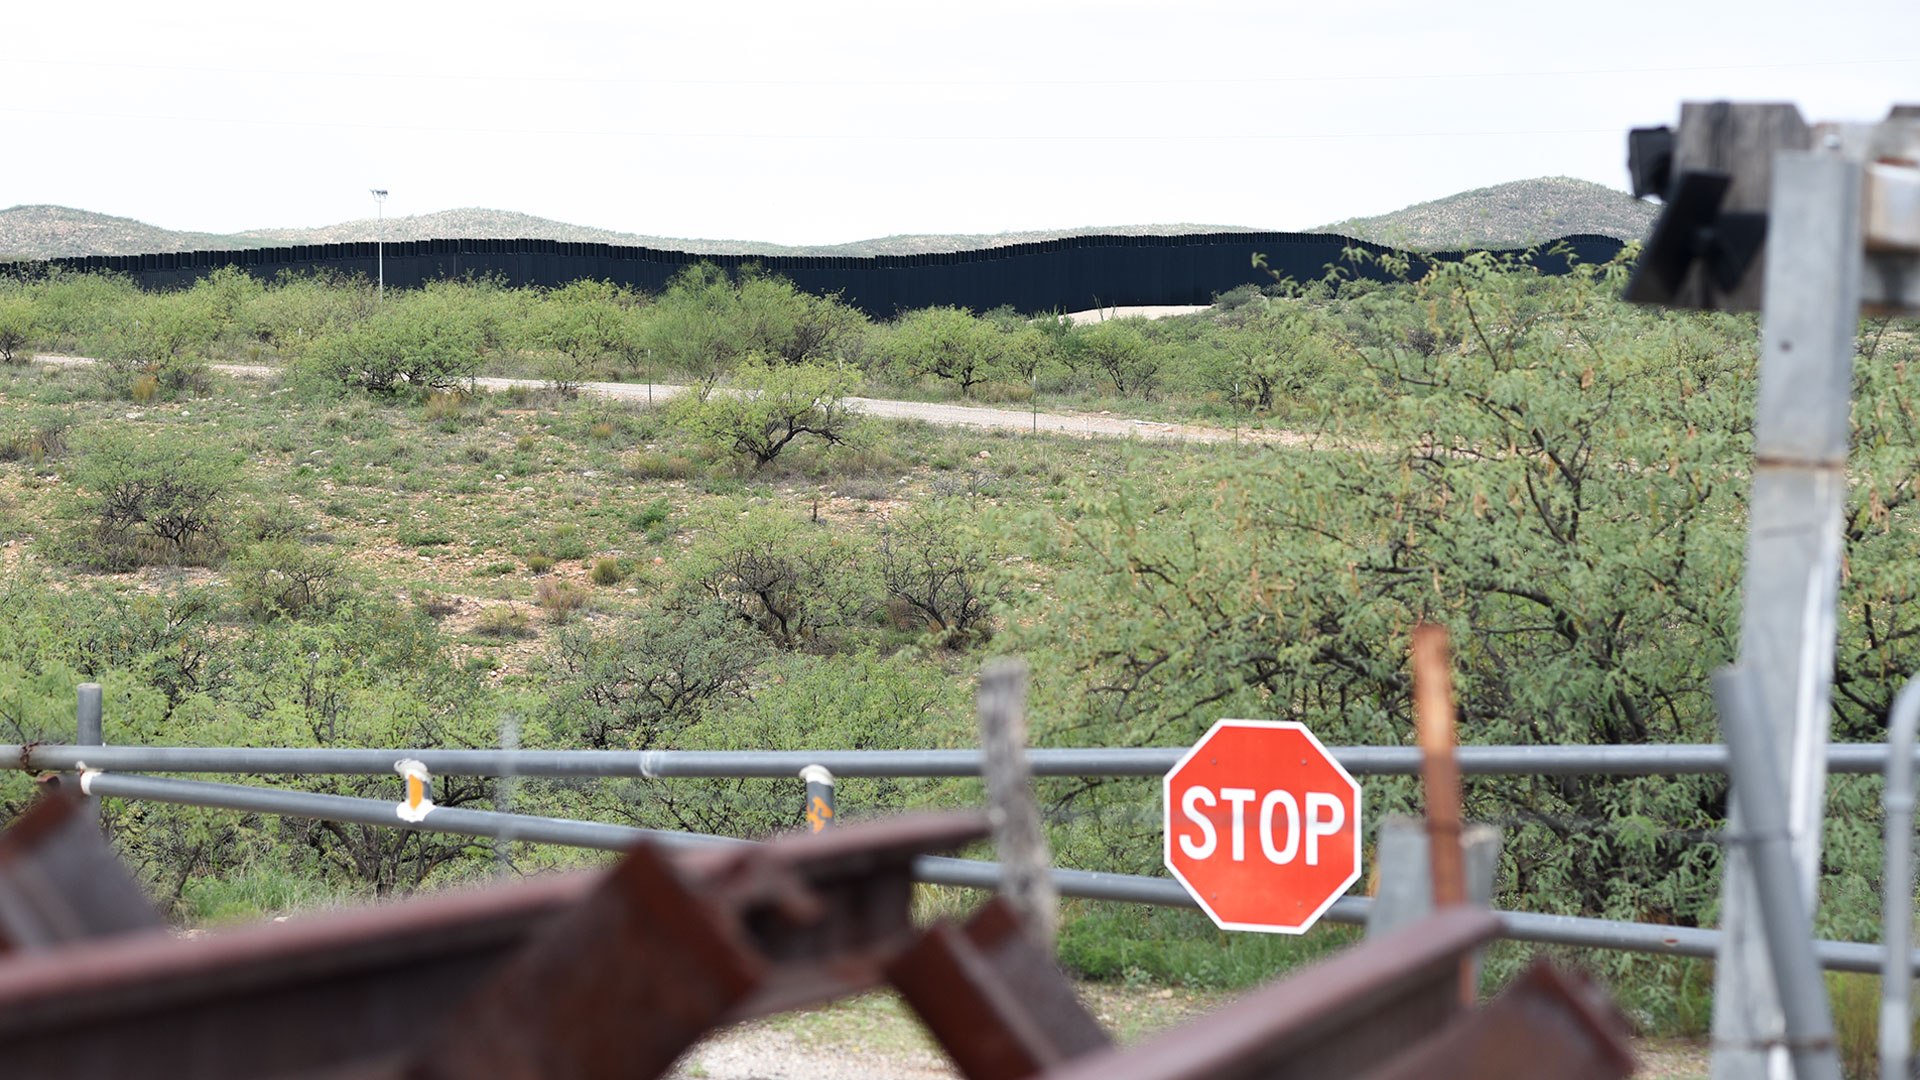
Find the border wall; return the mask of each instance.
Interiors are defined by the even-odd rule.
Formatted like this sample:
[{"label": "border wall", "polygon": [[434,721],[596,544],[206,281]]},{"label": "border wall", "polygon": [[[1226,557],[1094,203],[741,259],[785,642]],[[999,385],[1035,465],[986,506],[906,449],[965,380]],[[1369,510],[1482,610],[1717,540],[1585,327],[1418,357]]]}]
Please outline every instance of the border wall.
[{"label": "border wall", "polygon": [[[1212,233],[1171,236],[1085,236],[950,253],[863,257],[713,254],[537,239],[462,239],[387,242],[384,246],[385,282],[400,289],[461,276],[496,277],[509,286],[556,286],[580,279],[608,280],[656,294],[686,266],[708,262],[732,271],[753,263],[814,294],[841,294],[843,300],[877,318],[938,304],[983,311],[1007,304],[1021,312],[1070,311],[1109,306],[1208,304],[1215,295],[1241,285],[1271,283],[1272,277],[1253,263],[1260,254],[1273,272],[1295,280],[1317,280],[1337,265],[1360,277],[1383,278],[1380,268],[1343,257],[1350,246],[1378,254],[1395,250],[1385,246],[1326,234],[1276,233]],[[264,278],[321,271],[376,277],[377,244],[364,242],[254,249],[67,258],[11,265],[15,272],[41,273],[54,268],[122,273],[151,291],[186,286],[220,267],[234,266]],[[1547,253],[1557,247],[1582,263],[1607,262],[1625,245],[1612,237],[1574,234],[1543,245],[1526,258],[1545,273],[1566,273],[1569,255]],[[1416,277],[1427,262],[1458,259],[1462,252],[1409,254]]]}]

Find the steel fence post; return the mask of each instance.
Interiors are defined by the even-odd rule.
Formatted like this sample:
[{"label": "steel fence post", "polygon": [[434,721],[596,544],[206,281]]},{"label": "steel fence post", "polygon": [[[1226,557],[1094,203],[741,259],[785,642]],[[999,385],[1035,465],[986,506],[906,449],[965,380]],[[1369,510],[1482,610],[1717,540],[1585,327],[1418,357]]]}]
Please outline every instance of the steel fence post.
[{"label": "steel fence post", "polygon": [[[1842,542],[1841,526],[1847,491],[1851,370],[1862,293],[1861,167],[1834,151],[1778,151],[1772,159],[1760,366],[1739,662],[1753,674],[1756,711],[1750,737],[1760,740],[1772,774],[1780,779],[1801,902],[1811,912],[1819,860]],[[1723,860],[1722,940],[1715,972],[1713,1077],[1717,1080],[1790,1076],[1784,1012],[1775,987],[1750,854],[1735,844]],[[1746,796],[1736,796],[1732,817],[1735,831],[1744,831]]]}]

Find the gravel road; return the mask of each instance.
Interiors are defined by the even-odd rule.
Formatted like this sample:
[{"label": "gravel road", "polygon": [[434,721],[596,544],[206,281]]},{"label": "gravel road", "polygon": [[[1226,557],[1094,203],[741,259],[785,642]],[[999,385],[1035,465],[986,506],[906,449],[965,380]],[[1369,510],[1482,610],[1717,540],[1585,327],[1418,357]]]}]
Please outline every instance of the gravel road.
[{"label": "gravel road", "polygon": [[[1085,437],[1132,438],[1196,443],[1247,442],[1295,445],[1309,441],[1306,436],[1290,432],[1254,429],[1236,430],[1200,425],[1150,421],[1106,414],[1068,414],[926,402],[851,397],[846,399],[865,415],[891,419],[913,419],[936,425],[1067,434]],[[581,384],[582,392],[623,400],[664,401],[685,391],[685,385],[593,382]],[[517,387],[538,389],[547,385],[541,380],[484,377],[473,380],[476,386],[490,390],[505,390]],[[268,378],[279,370],[270,366],[215,364],[213,371],[242,378]],[[35,356],[36,362],[60,366],[93,364],[91,358],[53,355]]]}]

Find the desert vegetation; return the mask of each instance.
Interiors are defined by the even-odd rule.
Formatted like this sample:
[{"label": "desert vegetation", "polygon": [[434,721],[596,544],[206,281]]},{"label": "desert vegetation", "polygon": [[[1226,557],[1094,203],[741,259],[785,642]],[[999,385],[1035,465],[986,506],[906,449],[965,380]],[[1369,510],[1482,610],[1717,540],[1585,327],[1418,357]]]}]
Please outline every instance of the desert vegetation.
[{"label": "desert vegetation", "polygon": [[[1618,265],[1553,279],[1478,256],[1397,285],[1339,280],[1236,291],[1195,317],[1073,326],[1054,316],[933,310],[878,322],[772,277],[694,269],[657,297],[590,283],[542,292],[454,282],[374,300],[366,282],[215,275],[190,291],[146,296],[108,278],[65,276],[0,283],[0,307],[27,327],[17,351],[98,356],[100,365],[0,367],[0,609],[0,742],[63,738],[79,680],[105,683],[110,742],[406,746],[596,747],[797,749],[968,746],[972,678],[985,657],[1018,652],[1032,663],[1034,737],[1051,746],[1186,744],[1222,715],[1302,719],[1330,744],[1410,742],[1406,639],[1418,619],[1446,624],[1456,644],[1463,739],[1483,743],[1653,743],[1715,739],[1705,676],[1734,651],[1755,367],[1753,320],[1640,310],[1618,303]],[[1502,906],[1690,925],[1716,921],[1721,778],[1477,778],[1468,783],[1468,814],[1503,829]],[[114,837],[179,917],[197,921],[591,859],[579,853],[143,804],[109,806]],[[1853,471],[1833,722],[1836,739],[1875,739],[1896,684],[1920,662],[1913,493],[1920,457],[1912,325],[1869,322],[1858,340]],[[1218,936],[1195,915],[1077,905],[1062,932],[1063,962],[1094,977],[1240,986],[1347,939],[1335,928],[1294,940]],[[449,777],[434,800],[752,836],[793,824],[795,785],[759,781],[501,782]],[[879,423],[847,406],[852,393],[1103,409],[1299,431],[1306,444],[1152,445]],[[1160,845],[1153,784],[1093,778],[1044,784],[1058,859],[1085,868],[1154,873]],[[1833,780],[1821,932],[1872,941],[1878,915],[1878,780]],[[1646,1027],[1685,1032],[1707,1023],[1704,964],[1595,954]],[[974,782],[851,779],[840,788],[848,816],[978,800]],[[683,381],[695,389],[655,408],[594,398],[580,384],[605,378]],[[1368,781],[1368,815],[1418,808],[1411,782]],[[378,777],[268,781],[390,797]],[[470,376],[525,373],[546,387],[482,393]],[[30,797],[25,777],[0,775],[6,810]],[[214,361],[266,365],[262,379],[221,375]],[[1514,948],[1492,956],[1494,977],[1518,962]]]}]

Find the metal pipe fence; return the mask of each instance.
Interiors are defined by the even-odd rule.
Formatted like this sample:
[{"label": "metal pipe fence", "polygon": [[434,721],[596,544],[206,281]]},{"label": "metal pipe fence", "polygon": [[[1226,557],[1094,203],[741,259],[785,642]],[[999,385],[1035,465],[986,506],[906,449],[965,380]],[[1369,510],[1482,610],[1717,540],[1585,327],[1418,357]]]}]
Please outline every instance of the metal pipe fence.
[{"label": "metal pipe fence", "polygon": [[[422,821],[408,822],[396,816],[395,802],[225,783],[88,772],[80,781],[86,794],[312,818],[484,838],[543,843],[614,852],[625,851],[644,838],[677,846],[742,845],[753,841],[702,834],[452,807],[435,807]],[[1699,958],[1714,957],[1722,935],[1715,930],[1514,911],[1497,911],[1509,940]],[[1083,899],[1187,908],[1199,906],[1179,883],[1169,878],[1058,868],[1050,872],[1059,895]],[[914,877],[925,884],[990,890],[999,887],[1002,870],[996,862],[924,855],[914,863]],[[1880,973],[1885,965],[1886,951],[1877,945],[1821,940],[1813,944],[1820,965],[1831,970]],[[1371,898],[1347,896],[1336,901],[1323,917],[1336,924],[1365,925],[1373,907]],[[1920,951],[1911,951],[1909,968],[1920,972]]]},{"label": "metal pipe fence", "polygon": [[[98,727],[88,728],[83,686],[80,739],[76,744],[0,744],[0,768],[77,773],[87,794],[490,838],[623,852],[643,838],[678,846],[751,843],[737,838],[438,805],[419,821],[402,820],[391,801],[129,773],[385,776],[409,758],[437,775],[567,778],[797,778],[824,773],[839,777],[932,778],[980,776],[985,763],[979,750],[757,751],[650,751],[113,746],[96,743]],[[1626,746],[1464,746],[1457,749],[1460,772],[1467,776],[1725,774],[1730,766],[1727,747],[1715,743]],[[1506,938],[1537,943],[1704,958],[1716,956],[1721,931],[1501,910]],[[1174,766],[1187,747],[1039,748],[1028,751],[1034,776],[1158,778]],[[1198,904],[1171,878],[1056,868],[1051,873],[1060,896],[1194,909]],[[1001,883],[999,864],[972,859],[923,857],[915,863],[915,877],[928,884],[993,890]],[[1421,766],[1418,747],[1332,747],[1331,753],[1353,774],[1367,776],[1414,776]],[[1888,961],[1888,951],[1873,944],[1817,940],[1815,956],[1826,969],[1878,973]],[[1828,770],[1837,773],[1884,773],[1891,759],[1887,744],[1842,744],[1827,747]],[[1333,923],[1365,924],[1373,901],[1349,896],[1336,901],[1324,916]],[[1909,952],[1909,968],[1920,973],[1920,951]]]},{"label": "metal pipe fence", "polygon": [[[396,761],[413,758],[441,776],[712,778],[794,778],[807,766],[821,766],[837,777],[934,778],[980,776],[984,758],[979,750],[713,751],[660,751],[166,747],[32,744],[0,744],[0,766],[36,771],[71,771],[84,767],[124,772],[320,775],[384,775],[392,772]],[[1457,751],[1461,774],[1481,776],[1725,774],[1728,748],[1718,743],[1601,746],[1460,746]],[[1041,748],[1028,751],[1034,775],[1055,777],[1159,777],[1171,768],[1188,747]],[[1419,774],[1418,747],[1330,747],[1335,758],[1354,775],[1386,776]],[[1847,774],[1884,774],[1889,752],[1886,744],[1838,744],[1827,747],[1828,771]],[[1920,761],[1920,747],[1909,752]]]}]

